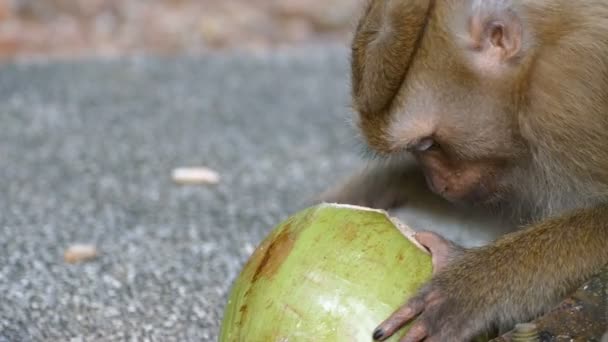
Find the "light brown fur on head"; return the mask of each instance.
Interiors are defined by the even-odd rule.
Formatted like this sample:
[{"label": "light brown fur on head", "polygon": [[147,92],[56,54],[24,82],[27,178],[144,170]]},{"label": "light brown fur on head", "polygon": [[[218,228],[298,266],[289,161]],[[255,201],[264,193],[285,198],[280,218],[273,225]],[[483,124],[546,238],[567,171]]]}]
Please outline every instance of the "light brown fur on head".
[{"label": "light brown fur on head", "polygon": [[433,189],[451,200],[471,199],[489,201],[508,200],[513,208],[529,215],[548,216],[576,207],[586,206],[605,198],[608,191],[608,73],[608,3],[597,1],[538,0],[534,1],[505,0],[501,1],[457,0],[373,1],[369,4],[356,32],[353,42],[352,78],[354,107],[358,113],[359,126],[368,144],[381,154],[390,155],[404,153],[422,139],[431,137],[437,144],[428,151],[414,151]]}]

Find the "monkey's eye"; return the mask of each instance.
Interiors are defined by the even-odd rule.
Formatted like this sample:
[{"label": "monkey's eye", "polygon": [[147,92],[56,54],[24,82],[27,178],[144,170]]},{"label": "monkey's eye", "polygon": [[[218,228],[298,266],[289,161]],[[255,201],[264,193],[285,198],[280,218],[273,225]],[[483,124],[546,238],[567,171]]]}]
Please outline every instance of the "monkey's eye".
[{"label": "monkey's eye", "polygon": [[437,146],[437,145],[433,138],[429,137],[425,137],[413,143],[408,146],[408,150],[415,152],[423,152],[427,151],[433,147]]}]

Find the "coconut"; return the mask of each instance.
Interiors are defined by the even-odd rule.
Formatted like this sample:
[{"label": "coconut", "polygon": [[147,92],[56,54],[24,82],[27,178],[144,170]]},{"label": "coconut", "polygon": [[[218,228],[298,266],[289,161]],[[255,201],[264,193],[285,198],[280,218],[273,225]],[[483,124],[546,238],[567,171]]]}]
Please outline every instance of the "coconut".
[{"label": "coconut", "polygon": [[[233,285],[224,314],[219,341],[261,341],[371,341],[374,328],[406,301],[431,277],[432,269],[431,258],[427,251],[414,240],[412,230],[389,216],[383,211],[360,207],[332,204],[320,204],[297,213],[278,225],[253,253]],[[408,330],[407,326],[388,341],[396,341]]]}]

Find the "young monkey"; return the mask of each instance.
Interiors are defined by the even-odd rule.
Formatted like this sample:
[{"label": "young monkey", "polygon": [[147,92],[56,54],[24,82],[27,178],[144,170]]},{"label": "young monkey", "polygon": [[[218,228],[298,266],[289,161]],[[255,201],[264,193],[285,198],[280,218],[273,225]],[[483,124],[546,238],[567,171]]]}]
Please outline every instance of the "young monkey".
[{"label": "young monkey", "polygon": [[[370,0],[358,25],[352,46],[352,93],[360,131],[371,149],[387,159],[398,160],[405,154],[413,154],[431,190],[452,202],[483,204],[508,210],[525,225],[521,230],[504,236],[484,247],[464,249],[432,233],[420,233],[417,238],[432,251],[436,273],[418,294],[378,327],[372,337],[381,340],[388,338],[407,322],[416,320],[403,341],[466,341],[488,328],[508,327],[542,313],[608,264],[608,1],[598,0]],[[398,161],[379,166],[348,181],[342,190],[329,192],[323,200],[388,208],[403,201],[400,190],[407,182],[420,180],[408,166]]]}]

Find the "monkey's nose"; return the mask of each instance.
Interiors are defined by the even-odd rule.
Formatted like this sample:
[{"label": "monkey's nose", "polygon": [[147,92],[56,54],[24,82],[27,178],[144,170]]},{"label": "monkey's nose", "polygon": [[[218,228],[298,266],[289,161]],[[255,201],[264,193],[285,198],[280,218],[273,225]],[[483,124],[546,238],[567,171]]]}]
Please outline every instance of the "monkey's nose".
[{"label": "monkey's nose", "polygon": [[430,137],[426,137],[409,144],[407,147],[408,150],[414,152],[424,152],[428,150],[435,145],[435,141]]}]

